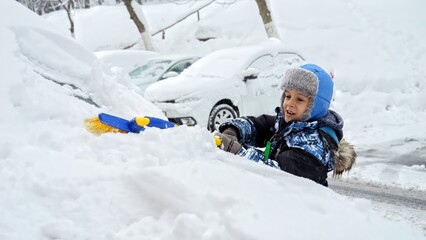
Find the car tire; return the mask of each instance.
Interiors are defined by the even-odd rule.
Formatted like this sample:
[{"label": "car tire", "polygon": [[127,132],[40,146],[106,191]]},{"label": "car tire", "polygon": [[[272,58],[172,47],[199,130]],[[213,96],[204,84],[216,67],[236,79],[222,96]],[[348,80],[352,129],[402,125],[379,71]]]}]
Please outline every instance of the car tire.
[{"label": "car tire", "polygon": [[222,123],[229,121],[238,117],[238,114],[236,110],[231,106],[229,104],[223,103],[224,104],[219,104],[213,107],[213,108],[210,114],[208,124],[208,130],[213,131],[217,130]]}]

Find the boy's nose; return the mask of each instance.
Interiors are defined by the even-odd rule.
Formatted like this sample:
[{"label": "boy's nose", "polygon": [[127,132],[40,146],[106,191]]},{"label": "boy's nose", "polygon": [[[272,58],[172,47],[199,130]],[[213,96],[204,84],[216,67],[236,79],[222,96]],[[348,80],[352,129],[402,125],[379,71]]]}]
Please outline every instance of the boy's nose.
[{"label": "boy's nose", "polygon": [[290,98],[288,102],[289,107],[290,106],[294,106],[294,102],[296,101],[292,98]]}]

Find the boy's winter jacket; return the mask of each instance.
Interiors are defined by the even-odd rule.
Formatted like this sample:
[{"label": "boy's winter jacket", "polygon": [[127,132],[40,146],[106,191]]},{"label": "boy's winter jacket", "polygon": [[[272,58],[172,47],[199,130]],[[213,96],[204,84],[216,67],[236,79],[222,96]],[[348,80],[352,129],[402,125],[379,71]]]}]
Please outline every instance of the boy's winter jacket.
[{"label": "boy's winter jacket", "polygon": [[[334,170],[334,174],[339,175],[345,170],[349,170],[355,161],[356,155],[352,146],[342,141],[343,134],[342,130],[343,126],[343,120],[337,113],[331,110],[327,112],[326,116],[317,121],[300,122],[298,121],[286,123],[283,118],[280,108],[276,108],[277,116],[266,115],[262,115],[258,117],[244,117],[235,119],[223,124],[219,128],[220,133],[230,127],[235,129],[238,134],[238,141],[244,146],[236,154],[257,162],[260,162],[298,176],[307,178],[323,185],[327,186],[327,172]],[[259,150],[258,148],[265,148],[265,152]]]}]

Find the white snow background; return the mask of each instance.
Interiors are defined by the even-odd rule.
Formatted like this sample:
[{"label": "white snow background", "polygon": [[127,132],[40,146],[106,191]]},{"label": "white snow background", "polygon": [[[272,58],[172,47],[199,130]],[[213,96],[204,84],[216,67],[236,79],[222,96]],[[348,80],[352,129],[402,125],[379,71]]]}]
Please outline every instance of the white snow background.
[{"label": "white snow background", "polygon": [[[368,200],[350,199],[312,182],[220,151],[214,145],[212,134],[202,127],[180,127],[166,130],[148,129],[141,134],[106,134],[97,137],[84,130],[83,119],[105,111],[127,118],[145,115],[163,117],[162,112],[136,93],[136,88],[122,70],[102,65],[90,51],[122,48],[138,40],[138,35],[123,6],[97,7],[73,12],[76,23],[76,41],[70,37],[64,12],[41,17],[12,0],[2,0],[0,4],[0,72],[1,76],[0,101],[0,239],[37,239],[303,239],[425,239],[424,231],[403,220],[395,221],[384,218],[374,210]],[[335,72],[336,94],[332,107],[345,118],[345,137],[356,146],[360,156],[353,170],[344,176],[345,180],[389,185],[418,190],[426,190],[425,150],[426,146],[425,99],[426,32],[422,10],[426,4],[422,0],[400,1],[346,1],[331,0],[294,2],[275,0],[271,2],[272,13],[284,44],[299,51],[309,60]],[[230,1],[234,4],[213,4],[201,11],[201,21],[189,19],[166,33],[166,39],[154,38],[154,45],[163,53],[193,52],[204,53],[225,47],[261,43],[266,37],[254,1]],[[151,5],[141,7],[152,32],[172,22],[202,2],[188,5]],[[209,34],[217,39],[198,43],[196,34]]]}]

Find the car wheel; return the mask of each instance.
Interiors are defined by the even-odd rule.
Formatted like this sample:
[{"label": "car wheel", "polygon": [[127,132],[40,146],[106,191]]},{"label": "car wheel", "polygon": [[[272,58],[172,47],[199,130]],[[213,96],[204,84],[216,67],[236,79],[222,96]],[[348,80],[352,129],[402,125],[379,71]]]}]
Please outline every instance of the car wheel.
[{"label": "car wheel", "polygon": [[217,130],[222,123],[229,121],[236,118],[238,115],[235,109],[231,106],[227,104],[220,104],[215,106],[212,110],[209,118],[208,129],[211,131]]}]

